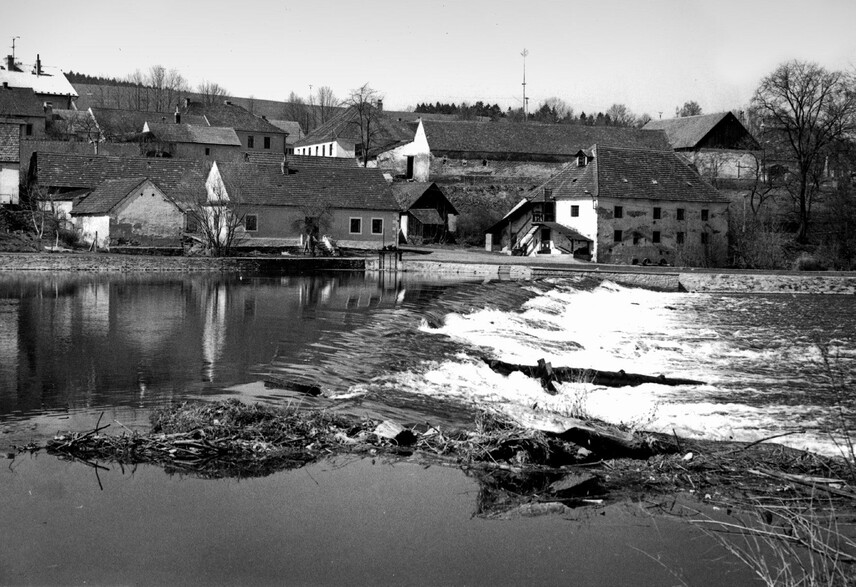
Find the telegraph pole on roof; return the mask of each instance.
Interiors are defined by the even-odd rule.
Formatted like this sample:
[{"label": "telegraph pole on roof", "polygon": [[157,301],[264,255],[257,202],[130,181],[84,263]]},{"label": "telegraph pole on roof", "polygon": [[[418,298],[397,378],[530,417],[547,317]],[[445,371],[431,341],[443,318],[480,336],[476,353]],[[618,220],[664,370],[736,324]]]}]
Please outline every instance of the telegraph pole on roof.
[{"label": "telegraph pole on roof", "polygon": [[528,55],[528,51],[525,47],[521,54],[523,58],[523,84],[522,82],[523,90],[523,105],[524,121],[528,120],[528,99],[526,96],[526,75],[525,62]]}]

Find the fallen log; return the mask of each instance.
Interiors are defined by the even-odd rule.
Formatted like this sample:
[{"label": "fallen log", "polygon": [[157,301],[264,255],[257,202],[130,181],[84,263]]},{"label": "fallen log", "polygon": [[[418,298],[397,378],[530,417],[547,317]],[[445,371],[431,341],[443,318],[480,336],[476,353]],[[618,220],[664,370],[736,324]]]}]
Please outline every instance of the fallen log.
[{"label": "fallen log", "polygon": [[672,386],[683,385],[699,385],[705,382],[689,379],[666,377],[662,375],[654,376],[635,373],[627,373],[622,370],[617,372],[578,368],[574,367],[553,367],[542,359],[538,365],[520,365],[483,357],[483,361],[494,371],[506,376],[514,372],[520,372],[542,381],[542,385],[551,393],[555,392],[551,382],[585,382],[610,387],[636,386],[646,383],[653,383]]},{"label": "fallen log", "polygon": [[276,375],[268,374],[264,379],[265,386],[269,387],[296,391],[307,395],[314,396],[321,395],[321,390],[319,386],[314,384],[308,384],[299,382]]}]

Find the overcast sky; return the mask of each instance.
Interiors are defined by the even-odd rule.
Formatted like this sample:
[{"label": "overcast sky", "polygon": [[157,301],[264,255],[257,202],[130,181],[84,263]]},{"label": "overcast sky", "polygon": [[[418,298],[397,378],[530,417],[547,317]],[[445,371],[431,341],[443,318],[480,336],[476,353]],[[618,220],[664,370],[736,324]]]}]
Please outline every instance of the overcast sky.
[{"label": "overcast sky", "polygon": [[760,78],[788,59],[812,60],[832,69],[856,66],[856,1],[852,0],[722,0],[699,2],[687,0],[512,1],[498,0],[405,1],[239,0],[155,0],[133,3],[111,0],[26,0],[7,8],[0,24],[0,40],[8,53],[16,35],[16,56],[25,63],[33,63],[38,52],[44,64],[84,73],[120,77],[155,64],[179,70],[194,86],[205,78],[226,87],[233,95],[282,100],[292,91],[305,96],[311,87],[330,85],[339,98],[366,82],[384,95],[387,109],[403,109],[421,102],[488,102],[517,108],[522,103],[523,49],[527,49],[526,78],[531,111],[544,99],[557,95],[572,105],[577,113],[604,111],[613,103],[624,103],[638,114],[673,116],[676,106],[695,99],[707,113],[745,106]]}]

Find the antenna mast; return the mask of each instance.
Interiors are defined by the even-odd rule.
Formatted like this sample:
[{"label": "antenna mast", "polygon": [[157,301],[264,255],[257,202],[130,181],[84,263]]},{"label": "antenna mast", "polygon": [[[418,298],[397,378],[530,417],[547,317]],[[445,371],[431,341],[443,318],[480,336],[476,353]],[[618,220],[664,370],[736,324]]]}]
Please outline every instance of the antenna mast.
[{"label": "antenna mast", "polygon": [[12,38],[12,47],[11,45],[12,51],[12,55],[13,61],[14,63],[15,53],[15,43],[16,39],[20,39],[20,36],[16,36]]},{"label": "antenna mast", "polygon": [[522,84],[523,88],[523,105],[524,121],[528,120],[528,99],[526,96],[526,75],[525,62],[529,52],[525,47],[521,54],[523,58],[523,80]]}]

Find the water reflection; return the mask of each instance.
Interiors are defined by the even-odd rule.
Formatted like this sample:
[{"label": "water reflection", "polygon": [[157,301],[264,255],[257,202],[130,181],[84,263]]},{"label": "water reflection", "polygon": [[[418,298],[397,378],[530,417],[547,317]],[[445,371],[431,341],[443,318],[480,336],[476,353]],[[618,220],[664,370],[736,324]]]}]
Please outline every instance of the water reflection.
[{"label": "water reflection", "polygon": [[307,277],[116,275],[8,274],[0,276],[0,421],[19,420],[41,414],[99,409],[106,406],[151,407],[202,394],[220,393],[227,387],[259,380],[271,371],[292,372],[299,376],[329,379],[331,385],[350,383],[383,367],[387,359],[381,347],[361,341],[354,333],[381,324],[383,332],[393,334],[418,318],[395,314],[408,300],[417,306],[445,289],[449,283],[427,283],[388,276],[370,277],[345,273]]}]

